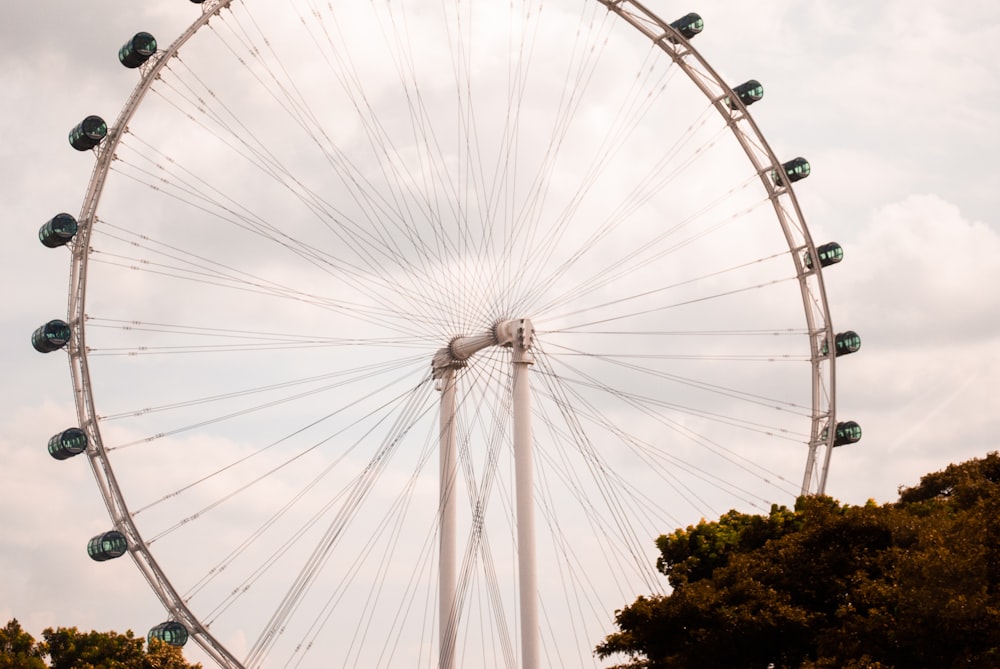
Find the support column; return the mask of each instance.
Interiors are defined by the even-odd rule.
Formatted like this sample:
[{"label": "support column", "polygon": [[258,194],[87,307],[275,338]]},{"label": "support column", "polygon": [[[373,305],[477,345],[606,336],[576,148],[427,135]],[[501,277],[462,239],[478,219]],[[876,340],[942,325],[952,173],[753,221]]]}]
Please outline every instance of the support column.
[{"label": "support column", "polygon": [[456,440],[456,403],[455,366],[450,364],[439,372],[438,386],[441,396],[439,422],[440,426],[439,443],[439,656],[438,669],[454,669],[454,655],[458,615],[455,606],[457,581],[457,550],[455,488],[457,473]]},{"label": "support column", "polygon": [[529,368],[534,361],[531,349],[533,337],[533,329],[530,320],[524,319],[509,323],[518,325],[516,333],[512,338],[513,354],[513,444],[515,464],[520,619],[521,651],[522,656],[521,669],[540,669],[538,601],[534,511],[534,471],[531,420],[531,398],[529,378]]},{"label": "support column", "polygon": [[512,348],[513,380],[513,445],[515,464],[521,654],[521,669],[540,669],[540,649],[534,515],[534,473],[532,443],[529,367],[534,361],[532,352],[533,326],[528,318],[499,322],[490,331],[477,335],[456,337],[436,353],[432,362],[433,375],[442,394],[440,415],[439,630],[439,669],[454,669],[456,638],[459,616],[456,606],[457,570],[455,489],[457,472],[456,459],[456,370],[464,367],[471,356],[488,346],[495,345]]}]

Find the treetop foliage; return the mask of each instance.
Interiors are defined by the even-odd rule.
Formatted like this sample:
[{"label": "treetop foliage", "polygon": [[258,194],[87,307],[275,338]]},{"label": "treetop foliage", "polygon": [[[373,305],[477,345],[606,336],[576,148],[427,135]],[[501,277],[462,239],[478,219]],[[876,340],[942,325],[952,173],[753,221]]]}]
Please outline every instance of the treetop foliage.
[{"label": "treetop foliage", "polygon": [[919,485],[901,489],[897,504],[842,505],[827,497],[802,497],[792,509],[775,505],[766,516],[734,512],[660,537],[658,566],[674,590],[667,596],[642,597],[616,613],[617,630],[595,648],[599,657],[626,656],[622,669],[724,668],[731,669],[906,669],[913,667],[995,669],[1000,663],[1000,455],[994,453],[923,477]]},{"label": "treetop foliage", "polygon": [[[38,642],[28,633],[23,630],[17,620],[13,618],[0,632],[0,669],[69,669],[202,669],[200,664],[191,665],[184,660],[181,650],[156,639],[151,640],[147,649],[143,638],[136,638],[131,630],[123,634],[112,632],[81,632],[74,628],[47,628],[42,632],[43,640]],[[49,660],[48,666],[44,658]]]}]

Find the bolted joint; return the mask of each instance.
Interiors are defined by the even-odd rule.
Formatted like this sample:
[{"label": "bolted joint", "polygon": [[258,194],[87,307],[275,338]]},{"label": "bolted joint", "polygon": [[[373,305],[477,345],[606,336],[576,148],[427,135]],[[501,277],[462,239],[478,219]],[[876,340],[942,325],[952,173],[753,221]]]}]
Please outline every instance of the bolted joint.
[{"label": "bolted joint", "polygon": [[531,351],[534,343],[534,332],[533,325],[530,319],[524,318],[499,322],[496,327],[497,341],[498,345],[513,348],[513,362],[531,364],[535,361]]},{"label": "bolted joint", "polygon": [[468,363],[464,360],[458,360],[453,357],[451,346],[449,345],[438,350],[432,358],[432,379],[439,380],[445,375],[446,371],[465,367]]}]

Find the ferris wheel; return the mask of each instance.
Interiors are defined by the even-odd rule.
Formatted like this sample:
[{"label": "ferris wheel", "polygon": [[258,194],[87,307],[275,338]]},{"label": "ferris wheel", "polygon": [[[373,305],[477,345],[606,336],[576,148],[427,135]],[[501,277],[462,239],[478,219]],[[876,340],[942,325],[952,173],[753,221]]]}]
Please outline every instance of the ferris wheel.
[{"label": "ferris wheel", "polygon": [[705,25],[696,13],[668,22],[632,0],[469,2],[191,0],[199,7],[189,27],[165,48],[150,31],[127,38],[118,57],[140,80],[115,120],[89,115],[70,130],[71,147],[96,154],[95,165],[80,215],[56,214],[38,233],[43,244],[72,254],[68,317],[39,326],[31,340],[39,352],[68,351],[79,423],[52,436],[48,452],[59,461],[86,453],[110,513],[111,527],[87,545],[95,561],[131,556],[168,613],[149,634],[180,646],[192,637],[219,666],[522,667],[599,666],[591,651],[612,628],[614,610],[665,586],[656,569],[655,536],[731,509],[762,510],[825,489],[832,449],[861,439],[858,424],[836,420],[834,360],[861,347],[857,333],[832,329],[822,272],[843,257],[838,243],[814,245],[792,189],[811,169],[805,158],[776,157],[746,109],[764,96],[759,81],[726,82],[690,44]]}]

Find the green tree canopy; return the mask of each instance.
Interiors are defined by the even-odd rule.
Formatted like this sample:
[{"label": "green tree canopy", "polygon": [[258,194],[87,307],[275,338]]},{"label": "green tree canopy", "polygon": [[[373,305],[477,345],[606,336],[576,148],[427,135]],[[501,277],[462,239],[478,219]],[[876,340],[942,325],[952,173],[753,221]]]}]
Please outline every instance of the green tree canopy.
[{"label": "green tree canopy", "polygon": [[[47,628],[42,632],[43,640],[38,642],[29,634],[23,630],[17,620],[11,620],[0,632],[0,669],[45,669],[46,665],[54,669],[202,669],[200,664],[190,664],[186,662],[180,649],[155,639],[144,649],[144,639],[135,637],[131,629],[124,634],[113,632],[81,632],[76,628]],[[42,660],[47,657],[49,665]]]},{"label": "green tree canopy", "polygon": [[30,634],[23,630],[20,624],[16,619],[12,619],[0,631],[0,669],[44,669],[46,665],[42,659],[43,651],[39,648],[34,639]]},{"label": "green tree canopy", "polygon": [[599,657],[625,656],[623,667],[638,669],[707,668],[844,669],[906,669],[912,667],[992,669],[1000,665],[1000,456],[995,453],[922,477],[920,485],[901,489],[898,504],[849,506],[824,497],[801,497],[793,510],[776,506],[765,516],[732,513],[658,538],[659,566],[673,588],[671,595],[644,597],[616,613],[617,629],[595,649]]}]

